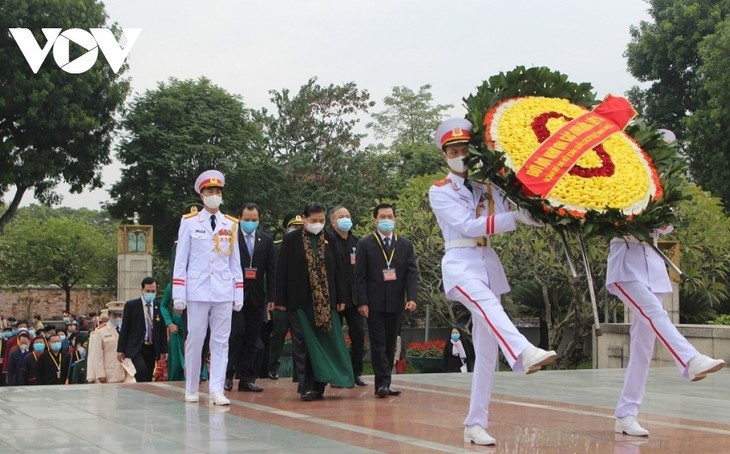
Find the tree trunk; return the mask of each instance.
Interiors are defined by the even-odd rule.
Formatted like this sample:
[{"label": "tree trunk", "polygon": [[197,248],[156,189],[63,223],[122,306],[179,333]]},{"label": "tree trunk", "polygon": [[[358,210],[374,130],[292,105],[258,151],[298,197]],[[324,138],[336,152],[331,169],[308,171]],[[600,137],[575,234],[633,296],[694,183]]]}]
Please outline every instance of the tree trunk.
[{"label": "tree trunk", "polygon": [[15,195],[12,200],[7,209],[0,217],[0,235],[4,234],[4,228],[16,214],[18,207],[27,188],[22,186],[17,186]]},{"label": "tree trunk", "polygon": [[70,313],[71,291],[72,286],[64,286],[63,288],[65,292],[66,299],[65,310]]}]

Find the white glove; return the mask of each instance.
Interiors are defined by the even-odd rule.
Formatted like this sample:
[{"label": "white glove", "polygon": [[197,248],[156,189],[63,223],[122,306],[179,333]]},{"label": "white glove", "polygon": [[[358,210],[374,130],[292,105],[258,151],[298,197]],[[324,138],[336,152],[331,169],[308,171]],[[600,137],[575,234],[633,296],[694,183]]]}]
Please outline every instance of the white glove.
[{"label": "white glove", "polygon": [[181,311],[186,309],[186,301],[182,299],[174,299],[173,304],[175,310],[179,310]]},{"label": "white glove", "polygon": [[516,211],[513,211],[513,213],[515,220],[524,224],[537,227],[544,227],[544,223],[536,220],[531,216],[527,210],[520,208]]},{"label": "white glove", "polygon": [[237,312],[239,312],[243,307],[243,303],[242,301],[240,302],[234,302],[233,306],[233,310]]},{"label": "white glove", "polygon": [[673,226],[671,225],[666,225],[664,226],[663,226],[658,229],[656,229],[656,233],[659,235],[666,235],[670,234],[673,230]]}]

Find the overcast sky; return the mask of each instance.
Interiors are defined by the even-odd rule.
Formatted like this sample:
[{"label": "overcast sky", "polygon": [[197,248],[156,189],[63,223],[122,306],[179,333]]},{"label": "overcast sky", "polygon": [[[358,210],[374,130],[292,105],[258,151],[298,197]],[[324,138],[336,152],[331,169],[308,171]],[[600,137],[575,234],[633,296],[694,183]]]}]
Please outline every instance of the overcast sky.
[{"label": "overcast sky", "polygon": [[[397,85],[414,89],[430,83],[436,103],[455,105],[450,115],[464,115],[461,99],[489,76],[519,66],[546,66],[567,74],[576,82],[591,82],[599,96],[622,94],[638,82],[628,74],[623,54],[630,39],[629,28],[648,19],[648,4],[641,0],[588,1],[584,0],[554,0],[547,2],[520,0],[503,1],[367,0],[358,2],[339,0],[268,0],[222,1],[156,0],[112,0],[105,2],[110,19],[123,27],[143,29],[128,58],[134,95],[141,94],[170,77],[184,79],[204,76],[230,92],[242,95],[245,103],[251,108],[269,107],[269,90],[287,88],[294,91],[314,75],[324,84],[354,81],[377,102],[375,112],[383,107],[381,101]],[[108,200],[108,189],[121,175],[118,163],[104,168],[105,188],[77,195],[64,192],[64,206],[98,209],[101,202]],[[34,202],[32,195],[26,194],[23,206]],[[97,64],[106,64],[100,56]]]}]

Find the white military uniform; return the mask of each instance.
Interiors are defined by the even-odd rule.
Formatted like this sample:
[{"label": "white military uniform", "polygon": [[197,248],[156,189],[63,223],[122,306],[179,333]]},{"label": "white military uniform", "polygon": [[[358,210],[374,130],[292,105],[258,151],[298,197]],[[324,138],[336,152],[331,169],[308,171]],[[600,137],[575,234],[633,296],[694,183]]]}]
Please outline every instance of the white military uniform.
[{"label": "white military uniform", "polygon": [[[208,327],[210,327],[210,347],[211,361],[209,379],[209,393],[222,393],[228,356],[228,341],[231,325],[232,310],[239,310],[243,305],[243,278],[237,238],[238,220],[218,211],[214,214],[204,210],[199,213],[184,215],[180,224],[173,275],[173,300],[186,302],[188,335],[185,344],[185,360],[186,392],[194,393],[198,392],[202,349]],[[207,171],[196,181],[196,190],[200,193],[200,181],[207,173],[213,172],[220,177],[218,186],[223,187],[222,174],[216,171]],[[211,226],[210,216],[216,219],[215,231]]]},{"label": "white military uniform", "polygon": [[87,373],[86,380],[89,382],[97,382],[101,378],[106,379],[106,383],[131,383],[136,381],[134,375],[136,372],[133,365],[129,364],[132,368],[131,375],[117,359],[117,348],[119,335],[116,330],[108,321],[106,324],[101,325],[90,334],[87,356]]},{"label": "white military uniform", "polygon": [[[499,299],[500,295],[509,291],[509,286],[501,263],[495,251],[489,245],[481,246],[477,244],[478,239],[486,237],[488,243],[491,235],[513,231],[516,227],[515,215],[509,208],[502,195],[493,187],[489,194],[488,185],[472,182],[473,192],[467,188],[462,177],[450,173],[446,178],[435,183],[429,190],[430,203],[444,237],[446,252],[442,260],[443,283],[447,298],[461,302],[471,313],[473,322],[473,338],[476,354],[469,413],[464,422],[465,426],[477,425],[486,428],[488,420],[488,406],[491,395],[499,347],[515,372],[523,372],[519,355],[532,344],[517,329],[504,311]],[[481,213],[477,217],[477,208]]]},{"label": "white military uniform", "polygon": [[[631,236],[630,238],[611,240],[607,266],[607,290],[619,298],[633,312],[630,330],[630,355],[623,388],[615,412],[615,417],[637,416],[643,397],[655,341],[657,338],[667,348],[683,376],[687,378],[687,366],[689,361],[699,353],[684,337],[672,323],[661,303],[663,296],[673,291],[663,259],[648,245],[643,244]],[[655,231],[653,235],[655,242],[659,235],[672,230]]]}]

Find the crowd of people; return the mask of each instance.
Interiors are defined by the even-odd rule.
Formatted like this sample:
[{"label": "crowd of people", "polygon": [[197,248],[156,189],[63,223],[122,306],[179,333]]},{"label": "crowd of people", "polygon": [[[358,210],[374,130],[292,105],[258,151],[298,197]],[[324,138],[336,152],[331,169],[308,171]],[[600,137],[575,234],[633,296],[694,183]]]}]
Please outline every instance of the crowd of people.
[{"label": "crowd of people", "polygon": [[[220,171],[204,171],[194,183],[204,208],[184,215],[180,222],[171,282],[158,299],[158,283],[150,276],[141,281],[140,296],[127,302],[110,302],[104,312],[77,319],[65,312],[61,327],[44,326],[39,315],[33,321],[9,320],[2,327],[3,381],[9,385],[141,382],[153,380],[157,365],[165,363],[167,380],[185,380],[185,402],[198,403],[200,381],[208,379],[209,401],[216,405],[231,405],[227,395],[238,378],[237,392],[264,392],[257,378],[277,380],[285,334],[290,331],[298,396],[303,401],[324,400],[327,385],[339,387],[369,386],[363,379],[364,328],[367,324],[374,375],[374,395],[380,398],[401,395],[391,387],[391,376],[403,312],[417,308],[418,269],[413,244],[397,232],[398,219],[395,205],[379,202],[372,211],[372,232],[358,239],[352,232],[353,222],[348,209],[342,205],[329,209],[314,201],[283,219],[284,236],[280,242],[258,228],[262,208],[248,201],[235,216],[220,212],[226,178]],[[470,180],[466,161],[472,125],[461,117],[441,123],[434,140],[451,172],[429,189],[429,201],[442,233],[446,251],[442,261],[443,285],[447,299],[461,303],[472,315],[471,342],[462,329],[454,328],[444,349],[444,372],[473,372],[469,410],[464,423],[464,441],[487,446],[496,442],[487,432],[488,410],[499,350],[514,372],[531,374],[556,361],[556,352],[536,348],[519,332],[502,307],[500,296],[510,290],[505,273],[491,242],[491,236],[516,230],[518,223],[542,228],[526,211],[512,207],[491,183]],[[694,382],[723,367],[725,362],[702,355],[677,331],[662,308],[660,298],[671,290],[665,267],[651,249],[638,242],[614,240],[609,257],[607,288],[634,313],[631,329],[631,357],[616,414],[615,432],[636,436],[649,435],[636,421],[644,391],[654,340],[659,339],[673,355],[682,376]],[[345,345],[344,327],[346,323],[351,345]]]}]

